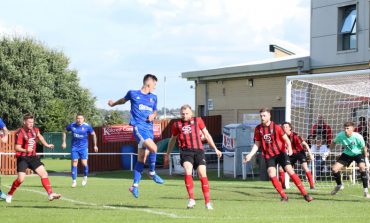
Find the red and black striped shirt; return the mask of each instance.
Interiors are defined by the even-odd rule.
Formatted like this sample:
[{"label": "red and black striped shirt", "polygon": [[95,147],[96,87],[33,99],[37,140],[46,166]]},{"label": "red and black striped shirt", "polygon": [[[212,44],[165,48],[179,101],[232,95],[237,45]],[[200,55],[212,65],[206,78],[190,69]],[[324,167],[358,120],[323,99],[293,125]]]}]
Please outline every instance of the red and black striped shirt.
[{"label": "red and black striped shirt", "polygon": [[203,149],[203,145],[201,140],[200,131],[205,128],[205,125],[202,119],[198,117],[192,117],[189,121],[179,120],[174,123],[172,127],[172,135],[174,136],[178,136],[177,139],[177,144],[179,148],[184,149]]},{"label": "red and black striped shirt", "polygon": [[256,126],[254,134],[254,141],[260,141],[262,145],[262,154],[265,159],[268,159],[277,155],[283,152],[286,152],[285,143],[283,137],[285,134],[281,127],[273,122],[271,121],[269,126],[264,126],[261,124],[257,126]]},{"label": "red and black striped shirt", "polygon": [[296,153],[304,150],[303,145],[302,147],[302,142],[304,141],[297,133],[293,132],[291,132],[290,136],[289,134],[289,139],[290,139],[293,152],[293,154],[297,154]]},{"label": "red and black striped shirt", "polygon": [[21,128],[17,130],[15,140],[16,144],[21,145],[22,148],[25,149],[32,148],[34,149],[30,152],[21,152],[17,151],[16,153],[16,157],[23,156],[36,156],[36,141],[38,137],[37,136],[39,132],[39,130],[38,128],[34,128],[30,130],[28,129]]}]

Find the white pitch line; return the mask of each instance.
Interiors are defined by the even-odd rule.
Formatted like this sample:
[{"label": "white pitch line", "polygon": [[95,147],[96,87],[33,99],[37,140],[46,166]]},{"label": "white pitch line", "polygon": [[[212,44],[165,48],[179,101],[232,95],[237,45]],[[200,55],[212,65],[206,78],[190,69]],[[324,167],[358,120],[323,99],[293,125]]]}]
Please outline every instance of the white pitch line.
[{"label": "white pitch line", "polygon": [[[184,218],[193,218],[195,217],[185,216],[181,216],[171,213],[164,212],[160,211],[156,211],[149,209],[141,209],[122,207],[118,207],[107,205],[100,205],[95,203],[80,201],[68,198],[64,196],[63,196],[59,199],[62,200],[67,201],[73,203],[85,205],[100,207],[108,209],[124,210],[133,211],[138,211],[142,212],[142,211],[147,213],[154,214],[162,216],[166,216],[172,218],[179,219]],[[42,195],[46,195],[46,193],[44,192],[39,191],[30,189],[26,189],[22,188],[21,189],[17,189],[23,191],[30,192]],[[10,188],[9,186],[6,187]]]}]

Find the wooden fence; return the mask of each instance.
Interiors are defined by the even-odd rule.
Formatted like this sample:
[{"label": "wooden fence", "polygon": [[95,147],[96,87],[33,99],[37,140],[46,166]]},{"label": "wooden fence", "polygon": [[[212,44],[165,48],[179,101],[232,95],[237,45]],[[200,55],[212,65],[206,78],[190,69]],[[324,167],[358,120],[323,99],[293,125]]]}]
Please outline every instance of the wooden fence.
[{"label": "wooden fence", "polygon": [[[15,155],[1,155],[0,158],[0,173],[3,175],[13,175],[17,173],[16,170],[16,162]],[[4,144],[5,143],[0,142],[0,152],[5,153],[11,153],[16,151],[14,151],[15,139],[15,131],[10,131],[8,138],[8,143]]]}]

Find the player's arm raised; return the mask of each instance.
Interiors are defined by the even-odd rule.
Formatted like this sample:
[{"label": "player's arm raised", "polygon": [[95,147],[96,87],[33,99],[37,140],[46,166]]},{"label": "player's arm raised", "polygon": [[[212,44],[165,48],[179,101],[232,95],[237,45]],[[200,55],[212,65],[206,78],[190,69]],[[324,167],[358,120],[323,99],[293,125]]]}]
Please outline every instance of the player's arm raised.
[{"label": "player's arm raised", "polygon": [[254,145],[253,145],[251,150],[250,152],[245,158],[243,162],[245,163],[249,162],[256,153],[260,147],[261,145],[261,141],[255,141]]},{"label": "player's arm raised", "polygon": [[120,99],[116,101],[110,100],[112,99],[108,100],[108,105],[111,107],[113,107],[117,105],[124,104],[128,101],[127,99],[123,98]]}]

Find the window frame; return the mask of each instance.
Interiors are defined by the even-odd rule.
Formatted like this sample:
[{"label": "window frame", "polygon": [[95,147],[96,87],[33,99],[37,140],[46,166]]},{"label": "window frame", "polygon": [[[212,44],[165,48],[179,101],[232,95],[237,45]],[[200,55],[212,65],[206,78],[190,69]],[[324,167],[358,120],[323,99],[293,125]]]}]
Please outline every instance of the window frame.
[{"label": "window frame", "polygon": [[[338,19],[337,50],[339,52],[348,52],[357,51],[358,47],[358,25],[359,9],[357,1],[352,3],[338,7]],[[353,19],[349,25],[351,25],[349,29],[343,30],[348,22],[349,16],[353,17],[353,10],[355,10],[355,19]],[[350,39],[355,38],[352,40]]]}]

